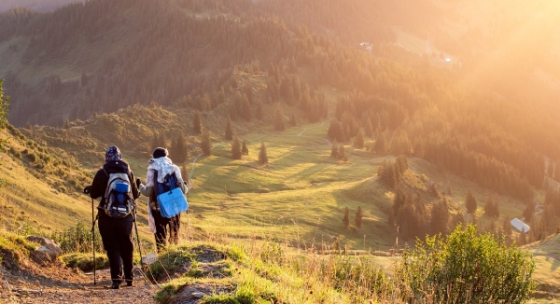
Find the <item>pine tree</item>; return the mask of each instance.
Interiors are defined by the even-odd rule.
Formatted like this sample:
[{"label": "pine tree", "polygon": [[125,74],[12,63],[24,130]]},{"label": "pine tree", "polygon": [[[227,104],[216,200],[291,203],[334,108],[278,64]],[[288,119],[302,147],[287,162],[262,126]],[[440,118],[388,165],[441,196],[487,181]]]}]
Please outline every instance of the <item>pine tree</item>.
[{"label": "pine tree", "polygon": [[246,139],[243,139],[242,144],[242,148],[241,150],[242,154],[248,155],[249,153],[247,146],[247,144]]},{"label": "pine tree", "polygon": [[268,162],[268,158],[266,148],[264,142],[262,142],[259,154],[259,163],[263,164],[267,164]]},{"label": "pine tree", "polygon": [[228,140],[232,140],[233,138],[233,129],[231,119],[229,115],[228,115],[225,132],[225,139]]},{"label": "pine tree", "polygon": [[378,134],[380,135],[376,137],[376,140],[374,145],[374,149],[376,153],[383,154],[387,152],[387,141],[384,135],[382,134]]},{"label": "pine tree", "polygon": [[373,129],[371,121],[369,117],[369,116],[365,119],[364,128],[363,126],[364,130],[365,136],[370,137],[373,135]]},{"label": "pine tree", "polygon": [[353,146],[358,149],[363,149],[364,147],[364,133],[363,129],[359,129],[359,130],[354,140]]},{"label": "pine tree", "polygon": [[188,158],[188,147],[186,138],[182,132],[176,136],[176,137],[173,142],[170,154],[172,154],[173,160],[177,163],[181,163],[185,162]]},{"label": "pine tree", "polygon": [[442,233],[446,233],[447,231],[450,214],[449,216],[449,212],[447,198],[443,197],[442,199],[434,203],[432,208],[431,221],[430,227],[431,225],[432,234]]},{"label": "pine tree", "polygon": [[241,147],[237,136],[235,134],[233,137],[231,149],[232,158],[235,159],[241,159],[242,155]]},{"label": "pine tree", "polygon": [[503,231],[506,236],[510,236],[511,235],[513,231],[512,226],[509,219],[506,217],[504,217],[504,220],[502,226]]},{"label": "pine tree", "polygon": [[346,207],[345,208],[343,219],[342,221],[344,228],[348,229],[349,227],[349,209],[350,208]]},{"label": "pine tree", "polygon": [[212,150],[211,143],[210,134],[208,131],[204,131],[202,136],[201,145],[201,149],[204,155],[209,156],[212,154]]},{"label": "pine tree", "polygon": [[202,132],[203,127],[202,126],[202,122],[201,115],[199,111],[197,111],[194,113],[193,122],[193,131],[197,134],[201,134]]},{"label": "pine tree", "polygon": [[277,105],[274,115],[274,127],[276,131],[281,131],[285,130],[284,117],[282,110],[280,106],[281,105]]},{"label": "pine tree", "polygon": [[361,229],[362,221],[363,217],[362,210],[360,206],[358,206],[358,207],[355,214],[354,222],[357,229]]},{"label": "pine tree", "polygon": [[8,100],[8,96],[4,96],[3,84],[3,80],[0,80],[0,128],[4,127],[8,121],[7,122],[8,108],[9,105]]},{"label": "pine tree", "polygon": [[474,214],[476,211],[477,207],[477,203],[475,198],[470,190],[468,190],[465,202],[465,206],[469,214]]},{"label": "pine tree", "polygon": [[244,119],[248,122],[250,122],[252,118],[251,109],[250,103],[247,96],[245,95],[244,94],[241,103],[241,114]]}]

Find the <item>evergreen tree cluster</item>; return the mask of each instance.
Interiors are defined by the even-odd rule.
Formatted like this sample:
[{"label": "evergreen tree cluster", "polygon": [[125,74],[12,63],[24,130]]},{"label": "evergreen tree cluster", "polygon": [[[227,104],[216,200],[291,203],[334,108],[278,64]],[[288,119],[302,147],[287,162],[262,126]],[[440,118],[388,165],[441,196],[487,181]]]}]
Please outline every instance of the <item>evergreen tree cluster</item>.
[{"label": "evergreen tree cluster", "polygon": [[[357,230],[361,230],[362,228],[362,224],[364,216],[363,213],[361,206],[358,206],[355,212],[354,217],[354,226]],[[343,225],[347,230],[350,226],[350,209],[347,207],[345,207],[342,222]]]},{"label": "evergreen tree cluster", "polygon": [[384,161],[379,168],[377,174],[381,182],[388,186],[392,188],[396,187],[403,174],[408,170],[408,163],[405,156],[401,155],[401,156],[397,157],[394,162],[390,162]]},{"label": "evergreen tree cluster", "polygon": [[[6,76],[6,89],[12,97],[11,119],[15,125],[24,125],[28,122],[64,124],[62,109],[70,109],[70,119],[85,118],[95,112],[111,112],[135,103],[147,104],[153,101],[166,105],[174,105],[205,112],[224,104],[231,106],[231,119],[251,120],[271,116],[276,129],[280,131],[286,128],[282,107],[290,108],[311,123],[328,117],[327,102],[322,87],[331,87],[340,92],[327,136],[341,144],[352,140],[355,147],[362,148],[362,137],[376,139],[372,149],[376,152],[419,156],[440,165],[461,176],[489,189],[527,201],[532,200],[532,187],[542,187],[545,174],[544,155],[560,155],[560,147],[555,130],[560,129],[559,121],[548,114],[549,108],[521,102],[509,96],[502,98],[457,86],[459,74],[452,70],[429,66],[424,59],[378,42],[395,40],[389,25],[406,24],[408,29],[425,28],[421,14],[413,14],[416,18],[404,18],[399,12],[439,11],[436,7],[423,1],[405,4],[392,1],[357,1],[325,0],[319,3],[291,0],[282,1],[216,0],[207,1],[94,0],[67,6],[49,14],[38,14],[22,8],[0,15],[0,42],[19,37],[29,38],[30,42],[24,49],[10,48],[14,52],[22,52],[22,65],[33,65],[46,58],[50,62],[63,62],[65,58],[75,58],[74,64],[89,68],[68,81],[56,74],[45,76],[40,86],[27,83],[14,71]],[[371,37],[374,48],[371,53],[342,43],[355,43],[355,37]],[[79,49],[106,54],[93,63]],[[279,104],[272,116],[263,112],[263,103]],[[127,48],[114,47],[110,55],[103,51],[107,45],[114,46],[116,41],[123,41]],[[252,86],[246,82],[250,78],[260,78],[266,85]],[[38,114],[38,103],[47,102],[52,106]],[[324,33],[324,28],[344,35],[337,39]],[[554,165],[554,174],[547,170],[548,175],[558,179],[559,166]],[[213,12],[206,18],[196,18],[200,12]],[[193,125],[194,132],[201,134],[204,130]],[[367,12],[376,12],[378,18],[373,18]],[[122,36],[132,31],[138,35]]]}]

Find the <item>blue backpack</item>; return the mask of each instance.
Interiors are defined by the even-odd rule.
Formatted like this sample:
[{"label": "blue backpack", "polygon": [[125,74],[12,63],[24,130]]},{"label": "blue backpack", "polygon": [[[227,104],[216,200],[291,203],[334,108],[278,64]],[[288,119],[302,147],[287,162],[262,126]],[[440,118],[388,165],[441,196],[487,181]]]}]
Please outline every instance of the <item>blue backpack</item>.
[{"label": "blue backpack", "polygon": [[188,203],[181,189],[176,176],[175,173],[166,175],[163,183],[158,183],[158,174],[157,170],[154,170],[154,195],[156,198],[161,215],[167,218],[171,218],[180,213],[188,209]]}]

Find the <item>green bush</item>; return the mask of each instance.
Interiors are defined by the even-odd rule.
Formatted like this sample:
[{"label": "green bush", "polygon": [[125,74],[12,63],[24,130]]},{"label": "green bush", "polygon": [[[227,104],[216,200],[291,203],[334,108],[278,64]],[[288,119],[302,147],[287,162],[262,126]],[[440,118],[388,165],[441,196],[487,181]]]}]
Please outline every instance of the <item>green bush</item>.
[{"label": "green bush", "polygon": [[402,268],[397,271],[402,280],[400,288],[404,291],[403,300],[420,299],[430,296],[434,303],[520,303],[526,301],[535,285],[531,278],[535,266],[532,257],[515,246],[510,248],[506,247],[504,238],[496,239],[494,235],[488,233],[478,236],[475,226],[469,225],[464,231],[460,225],[444,240],[441,236],[427,237],[426,242],[417,241],[416,250],[406,250],[403,256]]}]

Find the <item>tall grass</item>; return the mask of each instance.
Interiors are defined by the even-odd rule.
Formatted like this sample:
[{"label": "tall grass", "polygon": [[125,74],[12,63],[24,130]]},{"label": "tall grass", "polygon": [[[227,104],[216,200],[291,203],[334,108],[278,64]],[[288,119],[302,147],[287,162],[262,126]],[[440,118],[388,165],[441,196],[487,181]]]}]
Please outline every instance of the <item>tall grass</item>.
[{"label": "tall grass", "polygon": [[[182,264],[188,260],[189,270],[183,273],[183,277],[166,284],[157,298],[159,303],[168,303],[183,285],[234,286],[230,288],[214,288],[214,293],[202,299],[202,303],[395,303],[446,303],[447,300],[468,299],[474,303],[489,303],[503,301],[507,303],[521,303],[527,299],[533,287],[531,276],[533,269],[532,259],[515,247],[507,247],[489,234],[478,235],[472,226],[464,230],[459,227],[447,237],[428,239],[426,245],[417,244],[417,249],[407,249],[402,256],[390,258],[389,262],[382,265],[372,253],[359,256],[351,255],[345,250],[336,250],[325,243],[302,250],[269,240],[253,238],[244,241],[213,238],[225,242],[201,245],[196,243],[180,246],[160,255],[161,263],[169,271],[180,269]],[[210,247],[223,253],[233,263],[228,267],[233,270],[224,277],[206,275],[197,269],[206,269],[211,265],[200,260],[195,253],[202,246]],[[457,294],[456,289],[463,285],[468,286],[468,296]],[[498,260],[503,263],[493,263]],[[485,277],[491,272],[491,277]]]},{"label": "tall grass", "polygon": [[[94,231],[95,236],[92,235],[92,228],[91,223],[87,223],[79,219],[74,226],[62,231],[56,231],[51,234],[50,238],[60,245],[61,249],[65,252],[91,253],[94,248],[96,252],[100,252],[103,250],[101,240],[101,236],[96,225]],[[93,244],[93,236],[95,239],[95,244]]]}]

